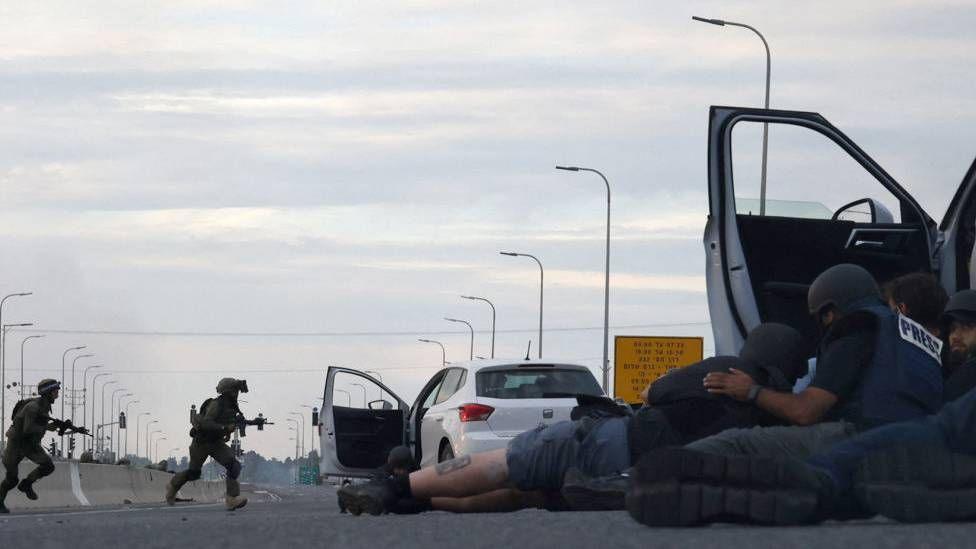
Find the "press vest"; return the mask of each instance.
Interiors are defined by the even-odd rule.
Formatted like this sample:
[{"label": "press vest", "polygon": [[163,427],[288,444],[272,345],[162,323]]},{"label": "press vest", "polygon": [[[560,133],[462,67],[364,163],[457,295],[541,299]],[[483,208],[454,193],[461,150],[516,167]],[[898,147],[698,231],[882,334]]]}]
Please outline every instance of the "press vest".
[{"label": "press vest", "polygon": [[884,305],[874,303],[859,308],[851,313],[868,313],[876,320],[874,353],[863,376],[859,392],[861,427],[868,428],[888,423],[913,419],[933,414],[941,408],[943,395],[943,381],[941,371],[940,354],[942,342],[924,329],[921,325],[902,315],[896,314]]}]

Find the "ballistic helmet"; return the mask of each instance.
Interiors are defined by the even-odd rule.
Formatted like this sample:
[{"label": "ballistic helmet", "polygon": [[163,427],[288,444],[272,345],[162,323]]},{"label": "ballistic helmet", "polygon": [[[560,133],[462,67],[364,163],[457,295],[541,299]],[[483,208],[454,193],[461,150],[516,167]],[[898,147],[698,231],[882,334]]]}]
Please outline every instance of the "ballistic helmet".
[{"label": "ballistic helmet", "polygon": [[881,301],[881,294],[878,286],[872,275],[865,269],[857,265],[845,263],[836,265],[827,269],[818,276],[809,287],[808,294],[808,307],[811,315],[821,314],[826,307],[831,306],[846,314],[869,298]]},{"label": "ballistic helmet", "polygon": [[943,322],[949,322],[955,320],[967,323],[976,323],[976,290],[970,289],[957,292],[949,299],[946,305],[943,315]]},{"label": "ballistic helmet", "polygon": [[219,394],[223,394],[235,391],[248,392],[246,381],[233,378],[223,378],[217,383],[216,392]]},{"label": "ballistic helmet", "polygon": [[53,379],[43,379],[38,383],[37,387],[37,391],[39,395],[44,395],[54,390],[58,390],[61,386],[60,382]]},{"label": "ballistic helmet", "polygon": [[776,323],[762,323],[749,333],[739,355],[742,360],[766,371],[774,385],[783,385],[778,388],[792,387],[796,380],[807,373],[808,343],[802,334],[793,328],[784,324]]}]

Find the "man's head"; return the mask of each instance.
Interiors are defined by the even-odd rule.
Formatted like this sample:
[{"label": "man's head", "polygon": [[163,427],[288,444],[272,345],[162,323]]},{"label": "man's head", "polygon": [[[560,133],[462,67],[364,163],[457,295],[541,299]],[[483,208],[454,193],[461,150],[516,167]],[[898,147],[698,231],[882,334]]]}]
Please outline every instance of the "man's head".
[{"label": "man's head", "polygon": [[744,361],[756,368],[765,372],[769,376],[768,384],[778,389],[785,389],[793,386],[798,378],[807,374],[808,344],[801,333],[789,326],[777,323],[762,323],[749,333],[739,356]]},{"label": "man's head", "polygon": [[884,297],[888,304],[893,310],[902,314],[923,325],[928,331],[937,336],[941,335],[940,322],[949,297],[934,275],[923,273],[912,273],[890,280],[884,287]]},{"label": "man's head", "polygon": [[951,369],[963,363],[976,353],[976,290],[961,290],[951,297],[946,305],[943,317],[943,325],[947,331],[948,352],[946,356],[946,367]]},{"label": "man's head", "polygon": [[229,395],[236,399],[240,392],[248,393],[248,389],[246,380],[241,380],[227,377],[229,378],[224,378],[219,381],[216,388],[216,392],[221,395]]},{"label": "man's head", "polygon": [[53,379],[43,379],[38,383],[37,388],[38,394],[50,401],[53,402],[58,398],[61,385],[60,382]]},{"label": "man's head", "polygon": [[862,267],[852,264],[839,264],[827,269],[814,280],[808,291],[808,306],[810,314],[815,316],[823,327],[827,327],[834,321],[863,305],[880,302],[881,296],[880,291],[872,275]]}]

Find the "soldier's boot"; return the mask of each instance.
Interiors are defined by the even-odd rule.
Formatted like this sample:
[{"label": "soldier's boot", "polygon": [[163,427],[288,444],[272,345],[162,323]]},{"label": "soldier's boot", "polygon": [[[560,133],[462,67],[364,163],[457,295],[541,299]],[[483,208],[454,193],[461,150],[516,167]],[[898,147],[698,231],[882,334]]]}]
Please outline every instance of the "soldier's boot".
[{"label": "soldier's boot", "polygon": [[38,500],[38,495],[33,489],[33,481],[29,477],[20,481],[17,487],[18,490],[24,493],[27,498],[31,500]]},{"label": "soldier's boot", "polygon": [[232,511],[244,507],[247,503],[247,498],[240,496],[240,483],[235,479],[227,478],[226,483],[227,493],[225,497],[225,505],[228,511]]},{"label": "soldier's boot", "polygon": [[175,505],[178,492],[184,484],[190,480],[189,478],[190,474],[188,470],[175,474],[167,485],[165,498],[167,505]]},{"label": "soldier's boot", "polygon": [[9,477],[5,477],[3,481],[0,484],[0,514],[9,513],[9,510],[5,507],[4,502],[7,495],[8,491],[17,485],[17,478],[10,479]]}]

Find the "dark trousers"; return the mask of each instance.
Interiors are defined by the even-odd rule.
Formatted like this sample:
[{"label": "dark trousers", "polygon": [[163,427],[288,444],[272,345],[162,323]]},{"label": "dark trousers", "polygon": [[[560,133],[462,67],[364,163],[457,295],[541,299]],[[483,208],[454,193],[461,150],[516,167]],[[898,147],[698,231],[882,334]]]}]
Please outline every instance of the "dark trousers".
[{"label": "dark trousers", "polygon": [[947,404],[936,414],[922,419],[891,424],[866,431],[833,446],[827,451],[809,458],[808,463],[827,471],[834,480],[841,491],[845,491],[851,487],[856,470],[866,456],[889,448],[903,446],[925,446],[945,449],[952,452],[976,455],[976,388],[957,399]]},{"label": "dark trousers", "polygon": [[228,496],[236,496],[240,495],[240,487],[237,478],[240,471],[240,464],[237,460],[232,449],[222,441],[199,441],[194,439],[189,448],[190,459],[188,469],[175,475],[171,481],[176,491],[187,482],[200,479],[202,468],[208,457],[212,457],[215,461],[227,469],[226,485]]},{"label": "dark trousers", "polygon": [[0,484],[0,503],[7,492],[18,484],[18,471],[20,462],[26,458],[38,465],[25,479],[32,483],[43,477],[51,474],[55,468],[52,460],[39,443],[14,441],[9,441],[3,452],[2,462],[6,471],[4,480]]}]

